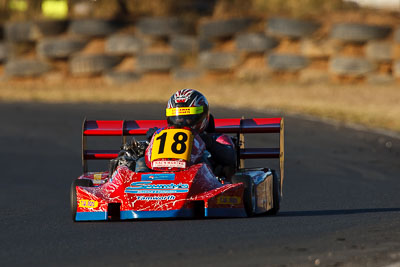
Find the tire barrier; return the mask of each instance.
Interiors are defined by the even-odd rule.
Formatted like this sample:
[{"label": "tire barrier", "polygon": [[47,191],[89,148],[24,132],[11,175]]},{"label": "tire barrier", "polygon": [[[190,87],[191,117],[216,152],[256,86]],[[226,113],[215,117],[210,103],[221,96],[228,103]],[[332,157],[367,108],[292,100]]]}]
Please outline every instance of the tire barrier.
[{"label": "tire barrier", "polygon": [[92,19],[80,19],[76,20],[71,20],[68,31],[74,34],[87,37],[104,37],[113,33],[123,27],[123,23],[119,21],[112,20]]},{"label": "tire barrier", "polygon": [[204,52],[199,54],[199,64],[202,68],[213,71],[229,71],[234,69],[239,63],[239,57],[236,53],[222,52]]},{"label": "tire barrier", "polygon": [[266,59],[268,67],[273,70],[276,71],[280,71],[295,72],[300,70],[306,67],[309,63],[308,59],[300,55],[288,54],[277,54],[273,54],[267,55]]},{"label": "tire barrier", "polygon": [[187,80],[196,79],[200,78],[203,74],[204,73],[200,70],[196,69],[185,69],[181,68],[173,71],[172,74],[173,78],[177,80]]},{"label": "tire barrier", "polygon": [[[352,79],[336,79],[336,77],[357,77],[357,81],[364,80],[371,83],[386,83],[400,80],[400,25],[375,25],[358,22],[339,22],[332,24],[317,21],[280,17],[273,17],[265,19],[246,17],[223,19],[199,19],[188,23],[187,18],[173,17],[144,17],[129,21],[123,21],[112,19],[88,18],[65,20],[46,20],[6,22],[2,27],[4,40],[0,44],[0,62],[4,67],[4,74],[9,77],[37,77],[49,71],[57,72],[63,60],[69,67],[68,74],[75,77],[101,75],[110,83],[119,84],[137,81],[148,72],[165,72],[177,80],[199,79],[209,72],[219,74],[225,73],[241,79],[245,77],[257,77],[257,79],[268,79],[281,73],[291,73],[287,77],[307,82],[319,82],[331,79],[335,81],[352,81]],[[132,63],[127,64],[126,58],[132,58]]]},{"label": "tire barrier", "polygon": [[145,42],[139,38],[131,34],[116,34],[112,35],[106,39],[105,47],[105,51],[108,53],[118,55],[133,55],[137,54],[142,51],[145,47]]},{"label": "tire barrier", "polygon": [[340,23],[334,25],[331,31],[330,37],[334,39],[351,42],[366,42],[371,40],[382,39],[388,36],[391,32],[391,28],[387,26],[383,26],[371,25],[356,23]]},{"label": "tire barrier", "polygon": [[56,20],[52,21],[38,21],[32,22],[28,21],[16,22],[9,22],[5,24],[5,36],[6,40],[13,42],[18,42],[35,41],[42,37],[53,36],[61,34],[67,29],[68,22],[63,20]]},{"label": "tire barrier", "polygon": [[183,53],[183,54],[196,52],[200,52],[210,50],[213,48],[213,43],[210,41],[206,39],[197,38],[196,36],[182,35],[176,35],[171,37],[170,44],[173,50],[178,53]]},{"label": "tire barrier", "polygon": [[51,66],[47,63],[36,59],[16,59],[14,60],[10,60],[6,63],[5,68],[5,73],[7,76],[14,77],[36,77],[41,75],[51,70]]},{"label": "tire barrier", "polygon": [[5,42],[0,42],[0,63],[2,63],[6,62],[8,55],[8,49],[7,44],[3,43]]},{"label": "tire barrier", "polygon": [[395,32],[394,33],[394,40],[396,43],[400,43],[400,28],[396,28]]},{"label": "tire barrier", "polygon": [[199,34],[201,38],[209,39],[218,38],[224,38],[231,37],[237,33],[245,30],[255,21],[251,18],[234,18],[236,19],[221,20],[211,21],[200,24],[199,29]]},{"label": "tire barrier", "polygon": [[40,40],[39,41],[36,48],[37,53],[40,57],[48,59],[65,59],[69,57],[75,53],[80,51],[87,45],[88,41],[87,39],[78,38],[74,37],[60,37],[58,38],[48,38]]},{"label": "tire barrier", "polygon": [[367,43],[366,48],[366,56],[367,58],[377,62],[390,62],[393,58],[393,50],[394,52],[393,46],[390,42],[378,41],[372,41]]},{"label": "tire barrier", "polygon": [[4,27],[6,40],[10,41],[11,42],[19,42],[34,41],[33,28],[33,23],[31,22],[12,22],[10,23],[5,23],[5,29]]},{"label": "tire barrier", "polygon": [[179,56],[175,54],[171,53],[148,53],[146,54],[142,54],[138,55],[136,65],[137,69],[142,72],[168,72],[173,69],[178,67],[182,64]]},{"label": "tire barrier", "polygon": [[165,37],[177,34],[183,34],[188,32],[189,30],[188,24],[182,20],[178,18],[170,17],[163,18],[146,18],[140,19],[136,25],[140,33],[147,35],[159,37]]},{"label": "tire barrier", "polygon": [[266,30],[267,34],[274,35],[280,37],[298,38],[307,37],[314,33],[320,26],[320,24],[312,21],[301,20],[295,19],[275,17],[268,20],[266,24]]},{"label": "tire barrier", "polygon": [[58,35],[64,33],[67,29],[68,25],[68,21],[66,20],[48,20],[46,21],[39,21],[35,22],[35,26],[34,28],[37,32],[36,39],[43,37],[53,36]]},{"label": "tire barrier", "polygon": [[238,34],[235,39],[236,47],[239,51],[241,51],[251,53],[261,53],[272,49],[278,46],[279,42],[278,40],[272,37],[267,36],[261,33],[244,33],[242,34]]},{"label": "tire barrier", "polygon": [[332,58],[329,65],[330,71],[336,74],[340,75],[357,76],[361,76],[369,73],[375,70],[376,67],[375,64],[364,58],[358,58],[342,57]]},{"label": "tire barrier", "polygon": [[110,72],[106,72],[104,76],[105,76],[106,81],[107,81],[111,84],[117,84],[117,85],[134,82],[139,80],[141,77],[142,76],[138,73],[131,71],[108,71]]},{"label": "tire barrier", "polygon": [[92,55],[76,55],[69,59],[69,69],[71,74],[76,76],[85,75],[92,75],[101,74],[108,70],[110,70],[121,62],[122,58],[118,56],[109,55],[103,54],[96,54]]}]

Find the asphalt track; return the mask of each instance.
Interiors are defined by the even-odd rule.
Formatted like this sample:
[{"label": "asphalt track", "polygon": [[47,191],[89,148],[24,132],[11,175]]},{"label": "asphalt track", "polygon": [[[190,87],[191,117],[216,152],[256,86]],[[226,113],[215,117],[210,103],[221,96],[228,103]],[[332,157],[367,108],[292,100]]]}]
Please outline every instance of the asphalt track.
[{"label": "asphalt track", "polygon": [[[82,119],[86,116],[91,119],[160,119],[164,113],[163,105],[157,104],[130,105],[126,104],[86,104],[56,105],[42,104],[0,103],[0,154],[2,184],[0,188],[0,237],[0,266],[117,266],[217,266],[383,266],[400,260],[400,141],[386,136],[294,117],[286,117],[286,176],[284,184],[284,197],[279,216],[230,219],[179,220],[150,220],[142,221],[73,223],[70,216],[69,189],[71,181],[81,174],[80,149],[80,131]],[[214,109],[215,117],[262,117],[275,115],[236,110]],[[260,146],[267,141],[267,137],[253,137],[252,142]]]}]

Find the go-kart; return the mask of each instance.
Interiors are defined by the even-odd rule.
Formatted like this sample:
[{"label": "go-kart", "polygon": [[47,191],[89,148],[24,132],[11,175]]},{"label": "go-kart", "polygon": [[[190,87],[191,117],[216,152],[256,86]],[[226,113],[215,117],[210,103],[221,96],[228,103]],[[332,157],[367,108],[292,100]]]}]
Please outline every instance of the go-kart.
[{"label": "go-kart", "polygon": [[[207,162],[199,160],[205,154],[205,146],[195,133],[189,129],[169,128],[165,120],[104,121],[84,120],[82,134],[82,156],[83,174],[72,182],[70,195],[71,199],[72,220],[79,221],[117,220],[160,218],[246,217],[261,214],[277,214],[279,210],[284,176],[283,166],[284,158],[284,135],[283,118],[256,118],[252,119],[215,119],[215,132],[230,135],[235,144],[237,156],[237,170],[228,182],[215,175]],[[117,158],[120,150],[88,150],[87,138],[94,136],[122,136],[122,143],[126,143],[127,136],[143,136],[152,127],[159,128],[149,145],[151,154],[146,155],[149,172],[136,172],[126,166],[119,166],[112,170],[92,172],[88,170],[88,160],[111,160]],[[244,148],[244,134],[279,133],[279,148]],[[244,168],[244,159],[275,158],[280,160],[280,175],[274,170],[264,166],[257,168]]]}]

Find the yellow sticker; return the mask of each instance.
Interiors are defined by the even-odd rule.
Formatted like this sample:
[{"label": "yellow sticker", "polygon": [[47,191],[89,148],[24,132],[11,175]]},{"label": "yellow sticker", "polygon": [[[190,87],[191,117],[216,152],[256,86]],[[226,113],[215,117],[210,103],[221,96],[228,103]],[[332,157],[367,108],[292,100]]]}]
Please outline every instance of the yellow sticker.
[{"label": "yellow sticker", "polygon": [[94,175],[94,179],[97,180],[101,180],[102,178],[102,173],[97,173],[95,174]]},{"label": "yellow sticker", "polygon": [[193,140],[193,136],[190,130],[180,129],[166,129],[154,135],[151,157],[151,161],[159,159],[182,159],[188,161],[190,160],[191,151]]},{"label": "yellow sticker", "polygon": [[224,204],[231,205],[240,204],[241,200],[241,198],[237,196],[218,196],[217,199],[217,204]]},{"label": "yellow sticker", "polygon": [[98,201],[93,200],[81,199],[80,201],[79,199],[79,203],[78,206],[82,208],[97,208],[98,206]]},{"label": "yellow sticker", "polygon": [[170,108],[166,109],[166,116],[170,116],[187,115],[192,115],[199,114],[203,113],[203,106],[199,106],[201,107],[188,107]]}]

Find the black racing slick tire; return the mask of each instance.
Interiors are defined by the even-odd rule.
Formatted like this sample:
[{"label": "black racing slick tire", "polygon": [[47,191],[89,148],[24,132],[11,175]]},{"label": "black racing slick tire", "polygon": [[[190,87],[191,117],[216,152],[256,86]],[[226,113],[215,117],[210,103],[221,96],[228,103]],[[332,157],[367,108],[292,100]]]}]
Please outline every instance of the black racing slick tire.
[{"label": "black racing slick tire", "polygon": [[273,180],[273,205],[272,209],[267,212],[268,215],[275,215],[279,212],[280,208],[280,202],[281,198],[280,191],[280,179],[275,170],[272,170]]},{"label": "black racing slick tire", "polygon": [[77,209],[77,201],[76,190],[76,186],[92,187],[94,186],[92,181],[87,179],[77,179],[72,182],[70,192],[70,202],[71,210],[72,220],[75,221]]},{"label": "black racing slick tire", "polygon": [[243,183],[244,185],[243,201],[247,216],[249,216],[249,217],[254,215],[255,207],[255,190],[254,183],[252,179],[249,175],[234,175],[231,180],[233,184],[238,183]]}]

